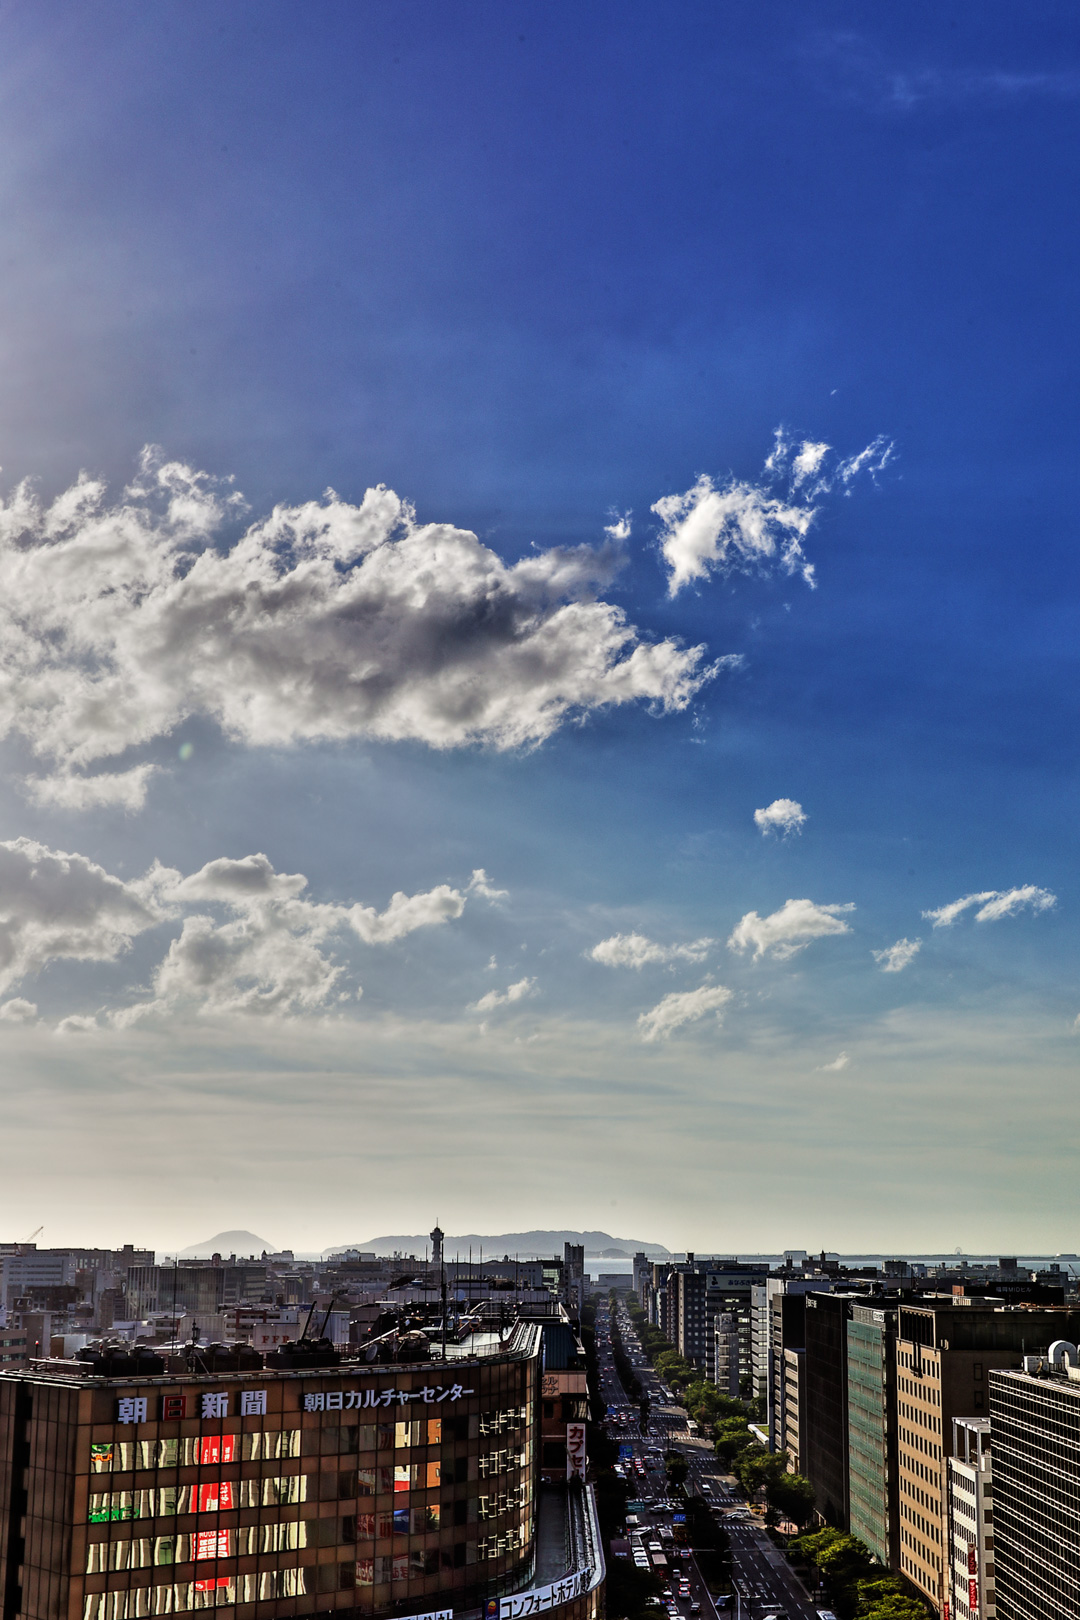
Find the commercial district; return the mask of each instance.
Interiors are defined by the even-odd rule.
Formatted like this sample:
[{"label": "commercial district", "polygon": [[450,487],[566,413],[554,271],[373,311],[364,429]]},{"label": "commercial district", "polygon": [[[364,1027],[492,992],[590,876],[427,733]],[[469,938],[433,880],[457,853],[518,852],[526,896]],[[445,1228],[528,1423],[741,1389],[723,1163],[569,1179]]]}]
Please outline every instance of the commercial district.
[{"label": "commercial district", "polygon": [[772,1260],[634,1255],[632,1272],[590,1277],[583,1247],[567,1243],[561,1256],[449,1259],[437,1225],[424,1257],[343,1252],[311,1262],[284,1253],[159,1263],[149,1250],[42,1249],[31,1243],[0,1243],[0,1596],[4,1620],[125,1620],[213,1607],[247,1620],[347,1611],[430,1620],[597,1620],[713,1620],[713,1615],[853,1620],[1080,1620],[1080,1308],[1070,1268],[892,1262],[854,1267],[797,1250]]}]

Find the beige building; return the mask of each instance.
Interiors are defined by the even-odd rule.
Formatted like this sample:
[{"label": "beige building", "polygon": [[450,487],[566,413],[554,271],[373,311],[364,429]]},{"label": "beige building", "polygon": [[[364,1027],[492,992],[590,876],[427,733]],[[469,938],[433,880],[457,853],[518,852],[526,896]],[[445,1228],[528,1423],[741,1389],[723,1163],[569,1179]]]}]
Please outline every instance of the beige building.
[{"label": "beige building", "polygon": [[946,1464],[951,1451],[954,1420],[989,1416],[989,1371],[1020,1366],[1025,1353],[1044,1351],[1055,1338],[1076,1339],[1080,1314],[1062,1307],[1004,1306],[990,1299],[957,1296],[928,1296],[923,1302],[900,1306],[897,1339],[897,1410],[900,1570],[942,1615],[947,1597],[946,1571],[948,1536]]}]

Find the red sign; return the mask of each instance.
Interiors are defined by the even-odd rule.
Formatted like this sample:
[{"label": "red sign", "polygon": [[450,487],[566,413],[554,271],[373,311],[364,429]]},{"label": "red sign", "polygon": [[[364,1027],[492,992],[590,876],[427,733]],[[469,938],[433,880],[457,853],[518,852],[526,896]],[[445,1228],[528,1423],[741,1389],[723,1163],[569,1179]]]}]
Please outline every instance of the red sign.
[{"label": "red sign", "polygon": [[236,1450],[237,1436],[232,1433],[199,1437],[199,1455],[198,1459],[201,1464],[212,1464],[236,1461]]},{"label": "red sign", "polygon": [[225,1530],[197,1531],[195,1539],[195,1561],[228,1557],[232,1554],[231,1541],[232,1532]]},{"label": "red sign", "polygon": [[233,1509],[237,1504],[235,1500],[235,1487],[232,1482],[215,1481],[198,1486],[197,1512],[213,1512]]},{"label": "red sign", "polygon": [[971,1541],[968,1548],[968,1569],[969,1575],[977,1575],[978,1571],[977,1550],[977,1544]]},{"label": "red sign", "polygon": [[161,1402],[161,1420],[173,1420],[186,1418],[187,1412],[187,1396],[172,1394],[163,1396]]},{"label": "red sign", "polygon": [[978,1583],[976,1579],[969,1579],[969,1609],[975,1614],[978,1608]]},{"label": "red sign", "polygon": [[216,1578],[218,1579],[197,1580],[193,1583],[196,1591],[205,1592],[209,1592],[221,1588],[226,1588],[230,1586],[231,1582],[231,1578]]}]

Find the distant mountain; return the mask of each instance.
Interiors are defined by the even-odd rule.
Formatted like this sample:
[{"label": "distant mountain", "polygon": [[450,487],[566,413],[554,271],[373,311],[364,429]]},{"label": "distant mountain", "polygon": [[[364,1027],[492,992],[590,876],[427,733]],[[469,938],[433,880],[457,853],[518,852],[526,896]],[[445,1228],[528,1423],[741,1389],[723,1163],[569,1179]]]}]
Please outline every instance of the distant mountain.
[{"label": "distant mountain", "polygon": [[[505,1254],[523,1259],[562,1256],[564,1243],[584,1244],[587,1258],[629,1256],[642,1251],[651,1259],[669,1258],[670,1252],[665,1246],[639,1240],[615,1237],[603,1231],[533,1230],[513,1233],[447,1235],[444,1240],[444,1253],[448,1259],[467,1256],[471,1247],[475,1260],[482,1249],[485,1256],[501,1258]],[[396,1252],[421,1256],[431,1247],[428,1234],[382,1236],[360,1242],[337,1246],[324,1252],[331,1255],[354,1249],[379,1255],[391,1255]]]},{"label": "distant mountain", "polygon": [[220,1233],[209,1239],[181,1251],[179,1259],[209,1259],[216,1253],[226,1257],[234,1254],[240,1257],[261,1256],[263,1252],[278,1252],[275,1246],[263,1238],[244,1230],[231,1230]]}]

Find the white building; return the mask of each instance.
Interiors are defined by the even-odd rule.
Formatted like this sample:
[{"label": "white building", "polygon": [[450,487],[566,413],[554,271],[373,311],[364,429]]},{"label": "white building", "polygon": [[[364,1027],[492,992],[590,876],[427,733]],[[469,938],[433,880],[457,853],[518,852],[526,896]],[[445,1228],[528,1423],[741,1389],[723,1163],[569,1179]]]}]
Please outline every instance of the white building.
[{"label": "white building", "polygon": [[989,1418],[953,1420],[953,1455],[947,1459],[947,1555],[945,1575],[947,1608],[943,1608],[943,1620],[995,1620],[993,1492]]}]

